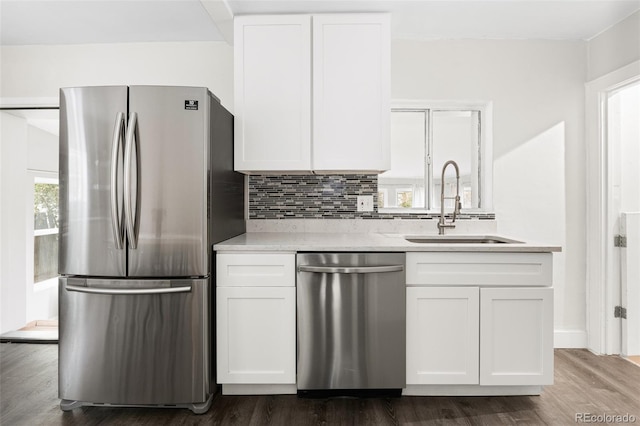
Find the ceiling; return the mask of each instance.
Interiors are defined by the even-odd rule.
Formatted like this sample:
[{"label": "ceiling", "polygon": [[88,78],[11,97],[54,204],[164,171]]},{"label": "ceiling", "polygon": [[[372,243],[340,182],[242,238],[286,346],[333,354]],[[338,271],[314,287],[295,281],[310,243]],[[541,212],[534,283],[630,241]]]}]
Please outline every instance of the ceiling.
[{"label": "ceiling", "polygon": [[232,18],[237,15],[254,14],[353,12],[390,12],[392,17],[392,37],[423,39],[459,39],[463,38],[581,40],[588,40],[640,9],[640,0],[394,0],[377,1],[371,0],[150,0],[0,0],[0,40],[2,45],[57,44],[188,41],[232,41]]}]

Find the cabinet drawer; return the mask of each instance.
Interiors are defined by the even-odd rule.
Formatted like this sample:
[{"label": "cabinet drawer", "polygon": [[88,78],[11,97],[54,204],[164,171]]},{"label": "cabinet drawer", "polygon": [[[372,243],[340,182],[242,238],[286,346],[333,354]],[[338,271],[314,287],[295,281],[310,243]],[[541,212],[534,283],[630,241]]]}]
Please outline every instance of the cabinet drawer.
[{"label": "cabinet drawer", "polygon": [[234,253],[217,253],[216,258],[216,286],[248,286],[257,287],[261,286],[280,287],[295,287],[295,253],[244,253],[240,254]]},{"label": "cabinet drawer", "polygon": [[409,252],[406,257],[407,267],[407,285],[466,285],[517,286],[552,286],[552,253],[502,253],[480,252],[476,253],[466,252]]}]

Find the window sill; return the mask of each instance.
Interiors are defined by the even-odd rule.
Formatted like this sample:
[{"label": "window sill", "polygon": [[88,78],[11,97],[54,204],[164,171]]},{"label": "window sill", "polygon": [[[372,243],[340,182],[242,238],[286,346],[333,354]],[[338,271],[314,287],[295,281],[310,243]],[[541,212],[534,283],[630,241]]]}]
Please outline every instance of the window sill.
[{"label": "window sill", "polygon": [[[403,216],[424,216],[439,217],[441,214],[440,210],[413,209],[393,208],[378,208],[378,215]],[[461,219],[467,219],[480,218],[484,219],[489,218],[495,219],[495,212],[484,211],[475,209],[466,209],[461,211],[458,217]],[[445,209],[445,216],[449,217],[453,214],[451,209]]]},{"label": "window sill", "polygon": [[54,277],[49,279],[34,283],[34,289],[33,287],[34,292],[39,292],[48,290],[52,288],[57,288],[58,284],[58,277]]}]

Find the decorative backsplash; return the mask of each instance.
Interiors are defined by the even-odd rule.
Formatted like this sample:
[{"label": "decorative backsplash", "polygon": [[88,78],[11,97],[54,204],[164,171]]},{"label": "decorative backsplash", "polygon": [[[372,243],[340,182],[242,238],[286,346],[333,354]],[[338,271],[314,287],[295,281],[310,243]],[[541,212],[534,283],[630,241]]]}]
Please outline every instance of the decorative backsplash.
[{"label": "decorative backsplash", "polygon": [[[249,219],[417,219],[432,219],[439,215],[428,213],[421,214],[409,213],[379,213],[377,208],[378,196],[378,175],[344,174],[346,175],[249,175]],[[361,195],[372,195],[374,200],[374,212],[357,212],[357,197]],[[460,215],[459,219],[495,219],[495,213],[473,213]]]}]

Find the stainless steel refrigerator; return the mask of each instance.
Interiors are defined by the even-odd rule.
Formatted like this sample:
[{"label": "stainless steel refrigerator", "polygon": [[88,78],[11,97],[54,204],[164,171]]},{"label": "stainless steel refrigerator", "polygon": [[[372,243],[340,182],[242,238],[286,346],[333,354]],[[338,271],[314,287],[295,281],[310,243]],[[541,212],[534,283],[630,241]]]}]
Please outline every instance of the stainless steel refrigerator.
[{"label": "stainless steel refrigerator", "polygon": [[233,117],[206,88],[145,86],[61,88],[60,100],[59,373],[59,394],[62,410],[69,410],[82,405],[149,406],[186,407],[197,413],[207,412],[215,392],[213,320],[213,244],[244,232],[244,177],[233,171]]}]

